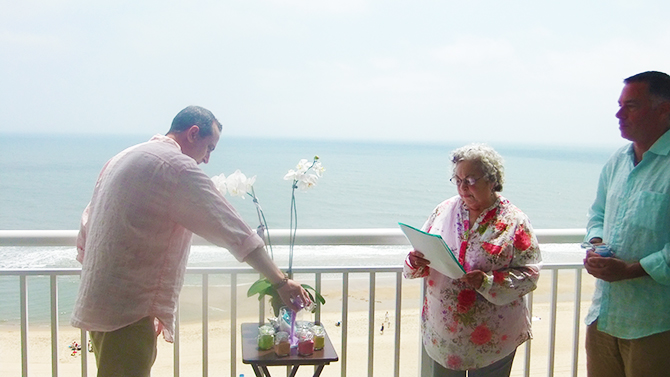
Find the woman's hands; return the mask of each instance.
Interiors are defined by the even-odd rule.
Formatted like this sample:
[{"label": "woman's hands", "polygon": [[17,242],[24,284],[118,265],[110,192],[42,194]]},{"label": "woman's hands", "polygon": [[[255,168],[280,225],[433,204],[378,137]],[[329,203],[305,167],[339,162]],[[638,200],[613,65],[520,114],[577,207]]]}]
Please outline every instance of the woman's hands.
[{"label": "woman's hands", "polygon": [[[478,270],[474,270],[469,272],[459,279],[460,280],[469,285],[474,289],[479,289],[482,285],[487,275],[482,271]],[[424,254],[418,251],[414,250],[409,253],[408,257],[409,261],[411,267],[415,269],[425,268],[429,266],[430,261],[424,258]]]},{"label": "woman's hands", "polygon": [[424,254],[418,251],[414,250],[409,253],[408,257],[409,261],[411,267],[415,269],[426,268],[430,263],[430,261],[424,258]]},{"label": "woman's hands", "polygon": [[479,270],[474,270],[469,272],[463,276],[458,280],[460,280],[469,285],[475,290],[479,289],[482,285],[487,275],[483,271]]}]

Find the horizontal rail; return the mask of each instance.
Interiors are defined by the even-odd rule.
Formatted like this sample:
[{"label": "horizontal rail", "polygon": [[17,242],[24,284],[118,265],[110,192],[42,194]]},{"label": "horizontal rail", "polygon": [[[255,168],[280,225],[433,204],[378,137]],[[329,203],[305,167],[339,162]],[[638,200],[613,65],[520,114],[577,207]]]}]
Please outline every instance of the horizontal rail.
[{"label": "horizontal rail", "polygon": [[[299,229],[296,234],[296,245],[405,245],[409,243],[399,228],[372,228],[368,229]],[[75,246],[78,231],[74,230],[0,230],[0,246]],[[585,229],[535,229],[539,243],[580,243],[585,235]],[[270,230],[273,245],[289,245],[289,231],[285,229]],[[208,241],[198,236],[193,236],[193,245],[209,245]]]}]

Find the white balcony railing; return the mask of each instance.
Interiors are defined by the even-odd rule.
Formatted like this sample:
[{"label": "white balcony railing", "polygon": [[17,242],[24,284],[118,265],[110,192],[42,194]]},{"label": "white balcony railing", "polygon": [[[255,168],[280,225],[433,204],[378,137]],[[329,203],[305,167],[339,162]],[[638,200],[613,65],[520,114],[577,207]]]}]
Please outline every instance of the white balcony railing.
[{"label": "white balcony railing", "polygon": [[[421,376],[428,366],[421,351],[418,327],[421,292],[420,280],[403,280],[401,266],[365,266],[361,267],[303,267],[295,269],[296,277],[323,292],[326,285],[335,289],[326,306],[318,308],[312,319],[324,321],[341,360],[323,370],[323,376]],[[241,363],[239,329],[241,322],[249,319],[263,321],[267,314],[264,302],[258,303],[244,294],[249,283],[259,277],[251,268],[187,268],[187,290],[200,291],[200,295],[189,294],[190,302],[180,302],[177,332],[173,346],[159,342],[159,356],[152,375],[161,376],[193,375],[195,369],[204,376],[228,374],[235,377],[240,373],[251,375],[251,369]],[[76,268],[52,269],[0,269],[0,279],[15,279],[18,286],[19,337],[14,344],[2,344],[0,351],[0,376],[41,376],[45,370],[52,376],[95,375],[95,362],[86,351],[87,332],[72,329],[62,315],[70,310],[59,305],[64,292],[59,286],[64,280],[71,285],[81,271]],[[583,269],[580,263],[545,264],[537,291],[530,295],[529,302],[533,316],[534,340],[525,344],[517,353],[513,371],[513,376],[573,376],[584,375],[583,337],[584,333],[580,320],[583,305],[582,298],[592,287],[582,284]],[[300,230],[297,235],[297,245],[407,245],[399,229],[348,229],[343,230]],[[0,246],[75,246],[76,231],[0,231]],[[29,326],[29,279],[49,279],[50,323]],[[584,230],[536,230],[540,244],[572,244],[582,242]],[[68,340],[74,336],[83,347],[77,358],[69,357]],[[272,233],[273,245],[288,244],[288,230],[277,230]],[[386,320],[384,312],[389,313],[392,322],[385,332],[377,331]],[[48,352],[35,346],[44,337],[48,337]],[[393,287],[391,294],[377,284],[381,279],[386,287]],[[31,336],[33,326],[42,330],[39,336]],[[193,244],[198,245],[208,243],[196,237]],[[355,310],[365,304],[363,317]],[[193,354],[193,348],[199,348],[199,358]],[[194,327],[192,321],[195,315],[199,324]],[[188,326],[184,325],[183,317],[189,317]],[[574,280],[564,278],[574,273]]]}]

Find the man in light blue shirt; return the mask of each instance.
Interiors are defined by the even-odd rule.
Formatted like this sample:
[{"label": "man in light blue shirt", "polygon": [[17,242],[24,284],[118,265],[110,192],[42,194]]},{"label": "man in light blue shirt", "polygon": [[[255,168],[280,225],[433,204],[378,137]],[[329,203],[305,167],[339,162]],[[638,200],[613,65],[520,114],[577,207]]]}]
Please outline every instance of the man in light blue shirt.
[{"label": "man in light blue shirt", "polygon": [[587,330],[586,343],[588,376],[594,377],[670,376],[670,261],[670,131],[670,76],[660,72],[643,72],[626,79],[619,101],[620,108],[616,115],[622,137],[633,142],[615,153],[602,169],[595,201],[590,210],[586,239],[593,244],[606,243],[614,252],[614,257],[603,257],[591,249],[583,262],[586,270],[597,279],[592,305],[586,317]]}]

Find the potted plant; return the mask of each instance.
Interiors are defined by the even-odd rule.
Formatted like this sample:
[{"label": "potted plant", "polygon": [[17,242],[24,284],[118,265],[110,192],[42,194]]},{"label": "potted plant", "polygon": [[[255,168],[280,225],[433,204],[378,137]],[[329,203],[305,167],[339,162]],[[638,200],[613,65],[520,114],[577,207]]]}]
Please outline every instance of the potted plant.
[{"label": "potted plant", "polygon": [[[297,210],[295,196],[296,189],[306,190],[314,186],[325,170],[319,161],[319,157],[315,156],[311,163],[305,159],[301,159],[295,169],[290,169],[283,179],[292,181],[291,208],[289,235],[289,260],[287,276],[292,279],[293,254],[297,227]],[[212,178],[218,190],[224,195],[228,193],[232,196],[250,196],[255,204],[260,224],[257,230],[258,234],[263,238],[270,251],[271,257],[274,258],[270,236],[264,214],[253,187],[256,177],[247,178],[240,170],[236,171],[227,177],[222,174]],[[259,301],[270,295],[270,302],[275,316],[279,316],[280,308],[284,305],[276,289],[266,278],[261,278],[252,284],[247,293],[248,298],[257,294]],[[312,287],[306,284],[300,284],[307,292],[312,303],[317,304],[325,304],[325,299]]]}]

